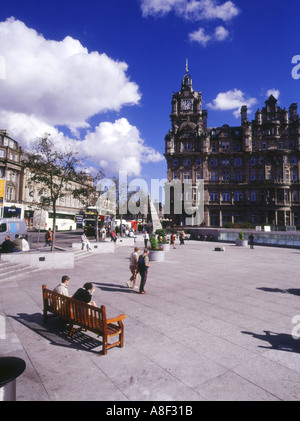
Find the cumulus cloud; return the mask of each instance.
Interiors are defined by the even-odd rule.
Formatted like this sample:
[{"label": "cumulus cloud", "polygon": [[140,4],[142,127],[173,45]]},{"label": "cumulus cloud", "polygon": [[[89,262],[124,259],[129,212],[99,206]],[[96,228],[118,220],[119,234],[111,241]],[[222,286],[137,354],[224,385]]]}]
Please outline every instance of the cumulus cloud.
[{"label": "cumulus cloud", "polygon": [[105,173],[110,173],[113,167],[114,171],[127,171],[128,175],[135,175],[140,174],[141,168],[141,163],[153,162],[157,162],[162,159],[162,155],[149,146],[145,146],[144,142],[138,130],[135,126],[130,125],[126,118],[121,118],[113,123],[107,122],[101,123],[96,127],[95,131],[87,133],[85,139],[78,144],[80,154],[93,161],[97,161],[104,170]]},{"label": "cumulus cloud", "polygon": [[212,37],[209,35],[205,34],[205,29],[203,28],[199,28],[199,29],[189,34],[189,37],[190,41],[194,41],[200,44],[205,47],[208,42],[209,41],[210,41]]},{"label": "cumulus cloud", "polygon": [[229,35],[229,31],[222,26],[218,26],[215,30],[215,34],[214,35],[216,40],[221,41],[225,40]]},{"label": "cumulus cloud", "polygon": [[12,19],[0,23],[0,50],[6,64],[6,78],[1,87],[0,108],[21,113],[33,114],[47,123],[53,125],[62,124],[74,129],[87,126],[87,119],[100,112],[108,110],[119,110],[124,104],[136,104],[141,100],[137,85],[129,80],[126,74],[128,65],[123,62],[115,62],[106,55],[95,52],[90,53],[83,47],[79,41],[68,36],[62,41],[47,40],[34,30],[27,27],[23,22]]},{"label": "cumulus cloud", "polygon": [[268,98],[272,95],[278,100],[280,95],[280,91],[276,89],[272,88],[274,89],[269,89],[267,92],[266,97]]},{"label": "cumulus cloud", "polygon": [[232,1],[227,1],[220,4],[220,2],[216,0],[141,0],[141,7],[143,16],[161,16],[173,11],[177,15],[186,19],[195,21],[204,20],[220,19],[226,22],[230,20],[239,14],[239,10]]},{"label": "cumulus cloud", "polygon": [[[226,92],[222,92],[217,95],[213,102],[208,104],[208,107],[211,109],[226,111],[230,110],[234,110],[233,114],[238,117],[240,113],[240,108],[245,105],[249,107],[253,106],[257,102],[256,98],[252,98],[246,95],[245,93],[238,89],[233,89],[235,90],[230,90]],[[248,112],[251,112],[250,108]]]},{"label": "cumulus cloud", "polygon": [[142,13],[144,17],[151,15],[156,16],[156,15],[161,16],[166,14],[170,12],[174,9],[176,10],[180,10],[185,5],[186,1],[187,0],[141,0],[141,7]]},{"label": "cumulus cloud", "polygon": [[[227,23],[240,13],[239,10],[232,1],[227,1],[220,4],[220,2],[216,0],[141,0],[141,8],[143,16],[164,16],[172,11],[178,16],[192,22],[203,21],[212,21],[217,19]],[[212,34],[206,34],[205,29],[201,27],[188,35],[190,41],[194,41],[205,47],[209,41],[224,41],[229,35],[229,31],[222,26],[217,26]]]},{"label": "cumulus cloud", "polygon": [[[0,54],[5,63],[5,77],[0,82],[1,86],[0,105],[0,127],[7,129],[11,135],[25,147],[29,148],[33,141],[45,133],[50,133],[59,142],[70,141],[57,127],[69,128],[74,138],[78,133],[79,129],[90,129],[89,121],[91,117],[109,110],[120,111],[124,105],[138,105],[141,98],[138,85],[130,80],[127,75],[128,65],[124,62],[114,61],[105,54],[96,51],[90,52],[77,40],[69,36],[61,41],[47,40],[43,35],[28,27],[21,21],[10,18],[4,22],[0,22]],[[132,143],[129,138],[125,136],[122,147],[123,151],[123,161],[130,159],[135,172],[140,169],[140,160],[147,156],[149,160],[158,158],[152,150],[148,150],[142,141],[138,142],[140,153],[131,154]],[[89,132],[85,140],[87,144],[93,133]],[[110,162],[108,153],[103,161]],[[103,133],[100,144],[105,145]],[[117,151],[111,151],[112,157]],[[130,147],[126,149],[126,141]],[[97,160],[99,154],[97,148]]]},{"label": "cumulus cloud", "polygon": [[222,26],[218,26],[212,35],[206,34],[204,28],[200,28],[197,30],[189,34],[189,40],[192,41],[196,42],[205,47],[209,41],[223,41],[229,36],[229,32]]}]

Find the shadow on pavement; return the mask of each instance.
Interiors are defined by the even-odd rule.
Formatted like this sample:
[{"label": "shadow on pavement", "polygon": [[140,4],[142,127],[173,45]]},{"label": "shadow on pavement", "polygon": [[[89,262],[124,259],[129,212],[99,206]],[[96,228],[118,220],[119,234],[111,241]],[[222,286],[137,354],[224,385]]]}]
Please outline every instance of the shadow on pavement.
[{"label": "shadow on pavement", "polygon": [[287,293],[295,295],[300,296],[300,289],[293,288],[287,289],[272,288],[264,287],[259,287],[258,290],[261,290],[267,292],[272,292]]},{"label": "shadow on pavement", "polygon": [[300,339],[294,339],[291,334],[280,333],[282,334],[269,331],[264,331],[264,334],[256,334],[252,332],[242,331],[243,334],[251,335],[255,338],[265,342],[271,346],[264,346],[262,345],[258,348],[275,349],[281,351],[300,353]]},{"label": "shadow on pavement", "polygon": [[[102,341],[88,335],[88,333],[83,331],[78,331],[73,334],[72,338],[68,335],[69,330],[66,323],[55,316],[48,316],[47,325],[43,321],[43,317],[41,313],[28,314],[24,313],[20,313],[16,316],[9,315],[6,317],[10,317],[36,333],[50,342],[50,345],[66,347],[71,349],[75,349],[98,353],[102,351],[102,346]],[[101,347],[99,350],[96,351],[93,349],[98,347]]]},{"label": "shadow on pavement", "polygon": [[93,282],[93,284],[96,288],[96,285],[100,290],[113,292],[114,291],[119,291],[127,293],[136,293],[137,291],[136,289],[135,291],[131,288],[129,288],[125,285],[106,283]]}]

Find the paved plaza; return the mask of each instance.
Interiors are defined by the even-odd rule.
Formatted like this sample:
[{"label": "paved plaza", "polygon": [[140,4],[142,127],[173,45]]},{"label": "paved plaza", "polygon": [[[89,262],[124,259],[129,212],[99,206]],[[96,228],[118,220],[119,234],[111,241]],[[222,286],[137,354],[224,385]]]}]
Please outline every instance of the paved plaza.
[{"label": "paved plaza", "polygon": [[[165,254],[165,262],[151,262],[145,296],[126,288],[125,284],[129,277],[129,257],[132,247],[117,247],[114,254],[91,254],[75,262],[75,269],[39,271],[0,283],[0,320],[4,329],[0,341],[0,355],[20,357],[26,361],[26,370],[17,381],[17,400],[22,401],[173,401],[287,401],[300,399],[300,340],[291,336],[300,333],[300,299],[299,270],[300,250],[294,249],[256,246],[253,250],[229,244],[225,244],[226,252],[214,251],[216,243],[208,242],[186,241],[185,246],[178,245]],[[42,283],[52,290],[64,274],[70,275],[69,294],[73,293],[86,282],[92,282],[96,288],[93,299],[106,307],[108,318],[125,313],[125,347],[111,349],[106,356],[101,355],[101,339],[88,332],[78,332],[70,340],[66,327],[55,317],[50,317],[47,326],[42,322]]]}]

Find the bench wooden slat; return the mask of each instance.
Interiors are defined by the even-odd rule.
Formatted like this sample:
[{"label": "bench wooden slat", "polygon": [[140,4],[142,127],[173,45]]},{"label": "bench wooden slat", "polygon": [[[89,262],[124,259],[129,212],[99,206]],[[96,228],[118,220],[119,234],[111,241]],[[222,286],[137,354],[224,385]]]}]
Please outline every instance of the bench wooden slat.
[{"label": "bench wooden slat", "polygon": [[[45,285],[42,286],[43,298],[43,316],[44,322],[47,322],[47,313],[49,312],[56,315],[65,320],[69,323],[69,333],[71,337],[74,331],[74,326],[78,326],[81,328],[92,332],[103,338],[103,354],[106,354],[108,349],[117,346],[123,347],[124,341],[124,328],[122,320],[124,320],[126,316],[123,314],[113,318],[107,319],[105,306],[97,307],[90,305],[47,289]],[[112,343],[108,343],[108,338],[116,335],[119,335],[119,341]]]}]

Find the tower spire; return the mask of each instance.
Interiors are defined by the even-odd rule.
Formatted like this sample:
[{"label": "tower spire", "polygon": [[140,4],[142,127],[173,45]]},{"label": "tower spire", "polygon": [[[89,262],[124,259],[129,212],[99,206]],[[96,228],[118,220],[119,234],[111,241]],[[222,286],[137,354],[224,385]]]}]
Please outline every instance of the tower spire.
[{"label": "tower spire", "polygon": [[192,81],[191,77],[188,72],[188,59],[186,59],[186,64],[185,68],[186,72],[182,80],[182,87],[187,86],[185,87],[189,87],[192,91],[193,88],[192,87]]}]

